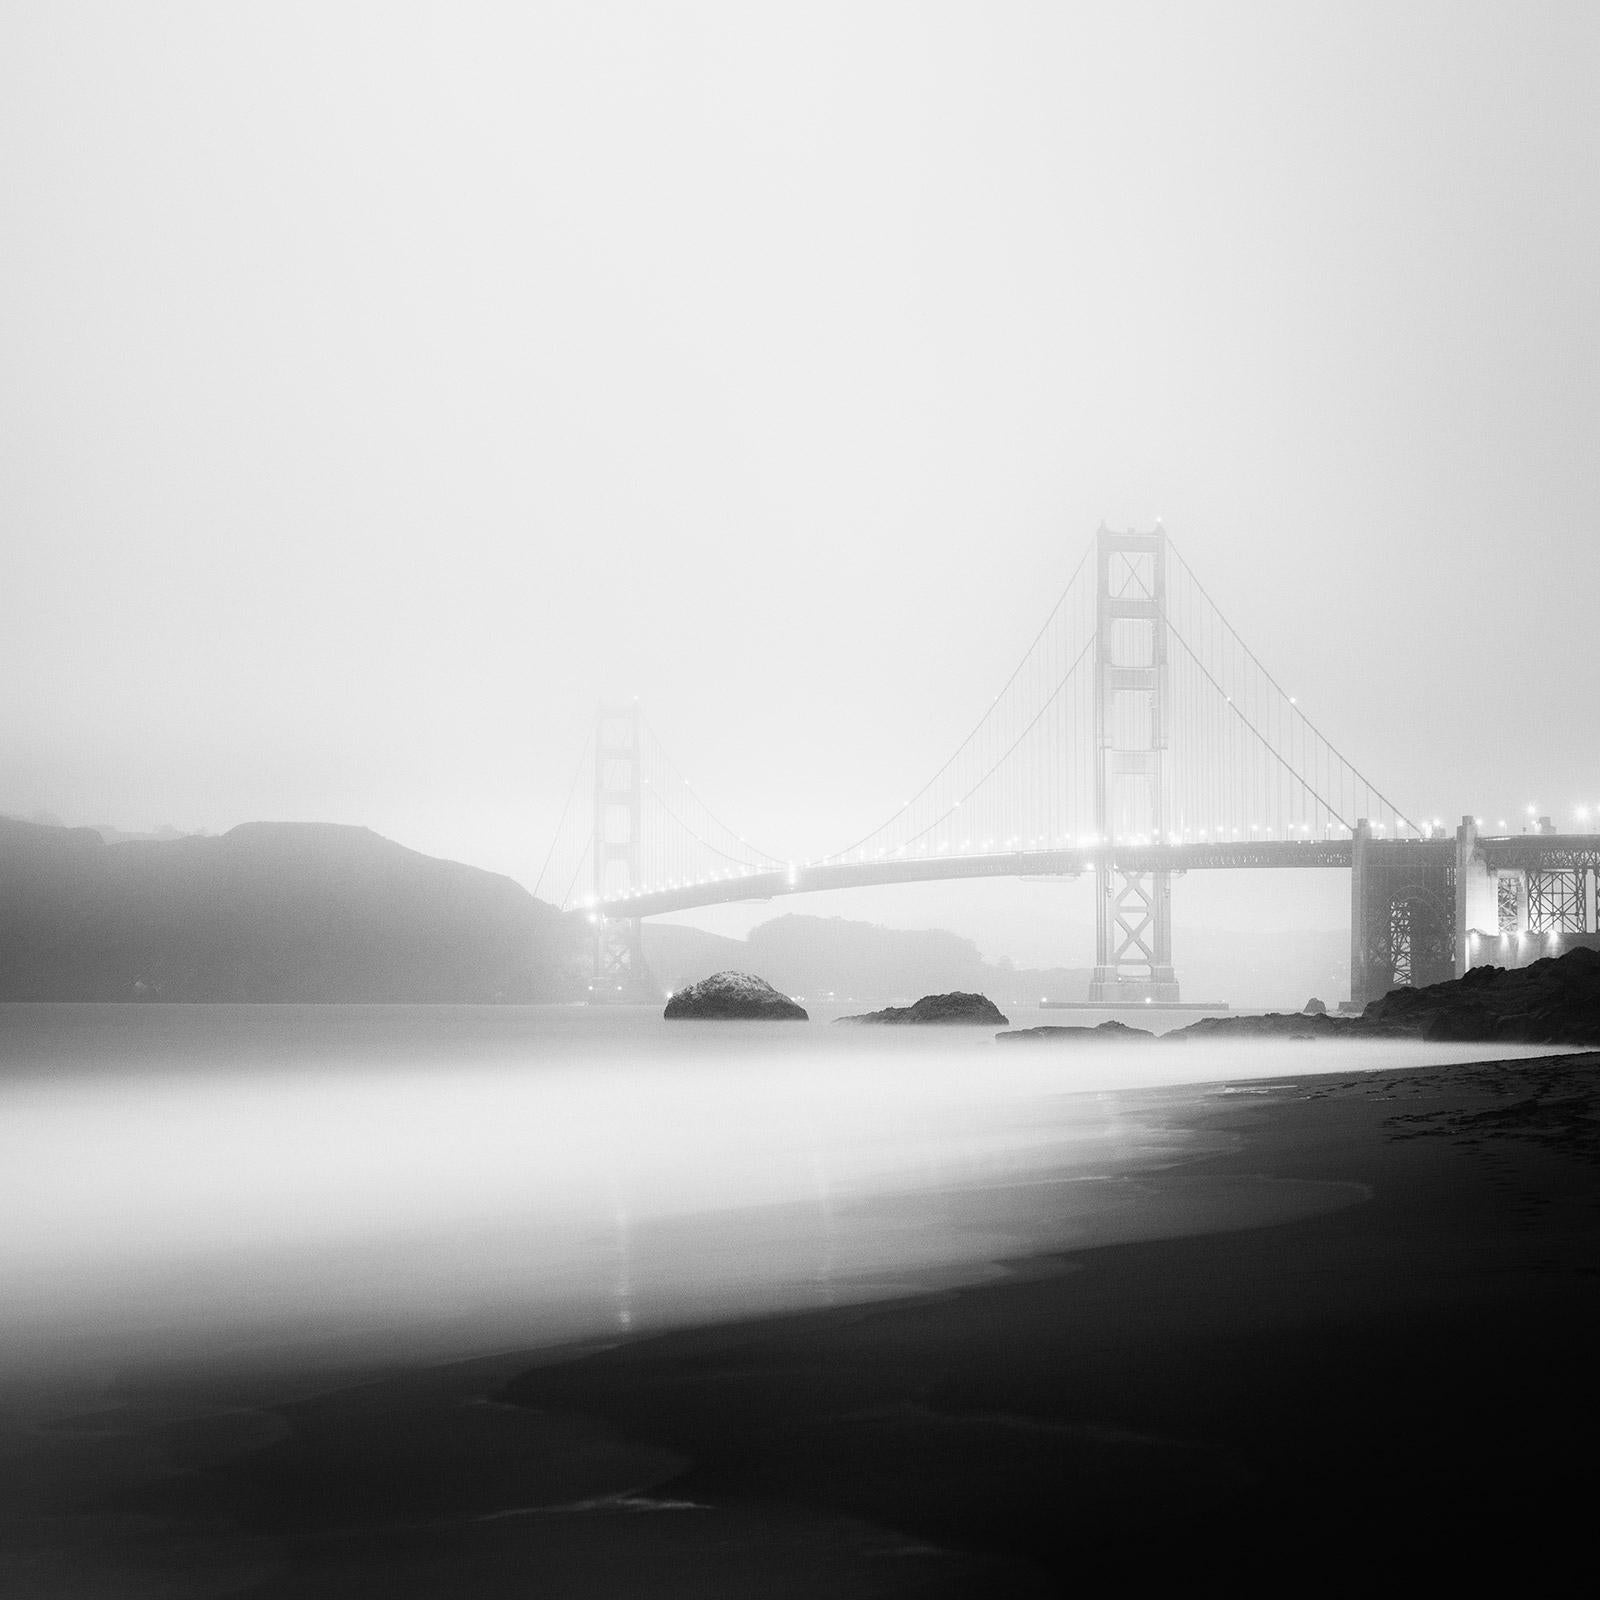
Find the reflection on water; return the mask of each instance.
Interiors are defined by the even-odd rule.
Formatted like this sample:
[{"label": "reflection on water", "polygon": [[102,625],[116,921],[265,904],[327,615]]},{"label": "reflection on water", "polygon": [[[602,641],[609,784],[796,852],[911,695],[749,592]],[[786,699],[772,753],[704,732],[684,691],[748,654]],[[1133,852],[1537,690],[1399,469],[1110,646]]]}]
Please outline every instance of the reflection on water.
[{"label": "reflection on water", "polygon": [[1138,1178],[1195,1146],[1173,1113],[1193,1096],[1149,1094],[1150,1087],[1467,1055],[1466,1051],[1393,1046],[996,1046],[988,1032],[869,1030],[812,1025],[664,1024],[655,1011],[564,1008],[20,1006],[0,1008],[0,1341],[12,1366],[94,1358],[204,1358],[277,1351],[342,1359],[369,1344],[425,1356],[601,1336],[700,1318],[859,1299],[939,1278],[969,1278],[1010,1257],[1134,1233]]}]

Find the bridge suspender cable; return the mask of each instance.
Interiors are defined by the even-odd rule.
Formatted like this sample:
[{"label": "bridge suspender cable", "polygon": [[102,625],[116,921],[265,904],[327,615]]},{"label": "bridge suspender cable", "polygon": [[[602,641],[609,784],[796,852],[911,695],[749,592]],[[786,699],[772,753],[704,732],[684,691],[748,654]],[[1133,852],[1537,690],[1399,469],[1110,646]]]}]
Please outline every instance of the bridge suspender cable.
[{"label": "bridge suspender cable", "polygon": [[705,848],[735,864],[751,866],[764,863],[778,869],[786,866],[788,862],[750,843],[734,829],[722,821],[682,774],[667,754],[665,746],[648,722],[641,720],[651,746],[650,752],[668,776],[681,786],[714,827],[745,850],[744,856],[723,849],[704,837],[695,827],[677,813],[667,801],[659,785],[655,785],[655,798],[670,818]]},{"label": "bridge suspender cable", "polygon": [[825,859],[831,862],[840,862],[881,834],[899,817],[911,810],[957,762],[985,729],[996,705],[1013,686],[1026,668],[1039,644],[1044,639],[1069,598],[1095,549],[1095,543],[1091,541],[1043,623],[1031,641],[1017,665],[966,737],[950,756],[910,798],[890,817],[853,843]]},{"label": "bridge suspender cable", "polygon": [[1337,806],[1316,791],[1292,766],[1225,691],[1176,628],[1169,628],[1170,635],[1177,641],[1205,678],[1223,698],[1227,707],[1268,753],[1315,801],[1345,828],[1351,828],[1352,824],[1342,816]]},{"label": "bridge suspender cable", "polygon": [[[748,867],[758,864],[749,858],[731,854],[705,838],[676,812],[657,786],[646,781],[645,788],[668,818],[679,826],[691,839],[713,854],[736,865]],[[756,849],[754,853],[766,863],[774,867],[787,865]]]},{"label": "bridge suspender cable", "polygon": [[[1167,542],[1168,553],[1175,557],[1185,576],[1232,639],[1237,648],[1250,662],[1266,681],[1294,710],[1301,722],[1352,775],[1366,789],[1392,811],[1393,815],[1419,834],[1423,831],[1391,801],[1357,768],[1345,758],[1299,708],[1293,699],[1255,655],[1206,589],[1169,536]],[[1169,630],[1188,648],[1188,644],[1168,617]]]},{"label": "bridge suspender cable", "polygon": [[[594,731],[591,729],[578,762],[547,853],[535,882],[534,893],[536,897],[551,864],[581,780],[589,763]],[[566,905],[565,896],[560,904]]]},{"label": "bridge suspender cable", "polygon": [[564,908],[570,904],[574,890],[585,867],[590,860],[593,852],[593,839],[591,838],[580,855],[560,904]]},{"label": "bridge suspender cable", "polygon": [[1067,686],[1093,646],[1094,640],[1092,636],[1034,716],[984,774],[949,808],[917,833],[909,836],[900,848],[907,848],[953,816],[954,810],[972,798],[1020,746]]}]

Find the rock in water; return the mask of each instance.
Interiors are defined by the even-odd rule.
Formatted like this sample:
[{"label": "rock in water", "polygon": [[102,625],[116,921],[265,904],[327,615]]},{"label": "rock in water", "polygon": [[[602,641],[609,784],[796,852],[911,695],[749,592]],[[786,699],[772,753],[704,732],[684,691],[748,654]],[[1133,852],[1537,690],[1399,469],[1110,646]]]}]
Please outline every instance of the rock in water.
[{"label": "rock in water", "polygon": [[1152,1031],[1134,1028],[1117,1020],[1109,1020],[1095,1026],[1056,1026],[1050,1025],[1005,1031],[996,1035],[997,1041],[1027,1041],[1068,1043],[1113,1040],[1154,1040],[1157,1036]]},{"label": "rock in water", "polygon": [[676,992],[668,1001],[663,1014],[665,1019],[719,1019],[808,1020],[808,1012],[756,975],[724,970]]},{"label": "rock in water", "polygon": [[1319,997],[1310,997],[1303,1008],[1303,1015],[1322,1015],[1327,1013],[1328,1009],[1327,1005]]},{"label": "rock in water", "polygon": [[870,1013],[841,1018],[842,1022],[904,1024],[1009,1025],[1009,1020],[984,994],[955,992],[947,994],[924,996],[909,1007],[891,1007]]}]

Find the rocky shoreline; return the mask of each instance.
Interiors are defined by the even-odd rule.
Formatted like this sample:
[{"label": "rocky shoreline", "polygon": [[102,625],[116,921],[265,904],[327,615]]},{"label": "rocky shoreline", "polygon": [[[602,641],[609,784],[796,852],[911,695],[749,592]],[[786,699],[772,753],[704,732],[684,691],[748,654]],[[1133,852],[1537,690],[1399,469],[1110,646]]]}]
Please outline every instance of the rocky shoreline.
[{"label": "rocky shoreline", "polygon": [[[1457,979],[1419,989],[1398,989],[1368,1004],[1359,1015],[1333,1015],[1317,1000],[1300,1012],[1209,1016],[1161,1035],[1113,1019],[1096,1025],[1047,1025],[1010,1030],[1008,1019],[985,994],[960,992],[924,996],[912,1004],[842,1017],[838,1021],[857,1025],[944,1026],[998,1026],[997,1040],[1064,1044],[1252,1038],[1325,1039],[1412,1039],[1428,1042],[1574,1045],[1600,1043],[1600,951],[1580,947],[1522,968],[1478,967]],[[666,1019],[809,1020],[806,1009],[756,975],[728,971],[714,974],[671,995],[663,1013]]]},{"label": "rocky shoreline", "polygon": [[[1244,1038],[1333,1039],[1406,1039],[1451,1043],[1600,1044],[1600,952],[1578,947],[1562,956],[1542,959],[1520,969],[1478,967],[1457,979],[1419,989],[1400,989],[1368,1004],[1359,1015],[1332,1015],[1315,1002],[1302,1012],[1209,1016],[1160,1036],[1161,1042]],[[1029,1040],[1067,1044],[1118,1040],[1155,1042],[1157,1035],[1113,1020],[1096,1026],[1048,1026],[1008,1031],[996,1036],[1003,1041]]]},{"label": "rocky shoreline", "polygon": [[1415,1038],[1431,1042],[1492,1042],[1550,1044],[1579,1044],[1600,1041],[1600,952],[1578,947],[1560,957],[1541,959],[1524,968],[1476,967],[1457,979],[1419,989],[1398,989],[1368,1004],[1359,1016],[1337,1016],[1322,1012],[1204,1018],[1165,1037],[1176,1039],[1234,1037]]}]

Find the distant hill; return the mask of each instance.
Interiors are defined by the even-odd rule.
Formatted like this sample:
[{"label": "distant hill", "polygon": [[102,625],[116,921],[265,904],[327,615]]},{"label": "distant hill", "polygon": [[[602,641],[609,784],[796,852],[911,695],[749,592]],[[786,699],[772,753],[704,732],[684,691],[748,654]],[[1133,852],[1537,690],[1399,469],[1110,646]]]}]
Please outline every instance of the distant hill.
[{"label": "distant hill", "polygon": [[481,1002],[563,999],[579,992],[568,926],[556,911],[504,876],[413,852],[364,828],[328,824],[250,823],[222,835],[106,843],[95,829],[58,827],[0,818],[0,1000],[61,1000]]},{"label": "distant hill", "polygon": [[975,943],[949,931],[896,929],[842,918],[787,914],[757,925],[745,939],[733,939],[674,924],[644,923],[646,961],[662,986],[674,990],[722,969],[746,970],[758,974],[784,992],[814,1001],[911,1001],[924,994],[957,990],[983,992],[998,1000],[1034,1004],[1041,998],[1078,999],[1086,997],[1090,973],[1082,968],[1019,969],[1006,962],[988,963]]},{"label": "distant hill", "polygon": [[[975,942],[949,931],[897,929],[838,917],[786,914],[755,926],[743,940],[673,923],[645,922],[644,943],[650,971],[665,988],[675,989],[724,969],[751,970],[787,993],[813,1001],[904,1003],[925,994],[956,991],[984,993],[1002,1004],[1035,1005],[1041,1000],[1086,1000],[1092,971],[1085,967],[1023,968],[1006,961],[988,962]],[[1290,1005],[1296,1010],[1313,994],[1333,1006],[1348,993],[1348,933],[1343,930],[1187,930],[1177,939],[1177,973],[1186,999],[1245,1005]]]}]

